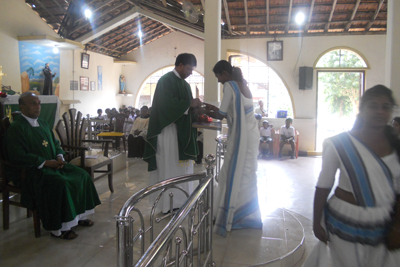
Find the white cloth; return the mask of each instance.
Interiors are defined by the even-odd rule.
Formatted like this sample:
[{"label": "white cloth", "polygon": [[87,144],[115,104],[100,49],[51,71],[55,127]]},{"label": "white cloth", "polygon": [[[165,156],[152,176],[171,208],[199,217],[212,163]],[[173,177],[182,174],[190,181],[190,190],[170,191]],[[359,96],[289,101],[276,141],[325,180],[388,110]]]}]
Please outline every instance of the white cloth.
[{"label": "white cloth", "polygon": [[288,128],[286,128],[286,125],[283,125],[280,130],[280,135],[282,135],[286,137],[287,138],[293,137],[295,140],[295,128],[292,126],[291,126]]},{"label": "white cloth", "polygon": [[271,137],[271,130],[272,130],[271,126],[266,127],[268,128],[261,127],[260,130],[260,136],[265,137]]},{"label": "white cloth", "polygon": [[224,94],[219,111],[221,114],[226,115],[229,129],[227,149],[225,154],[224,163],[218,178],[218,184],[214,192],[214,215],[217,219],[213,230],[220,235],[224,236],[233,229],[252,228],[262,228],[261,214],[259,209],[257,187],[257,160],[259,141],[260,136],[256,120],[254,115],[252,99],[246,98],[241,94],[237,85],[235,82],[226,82],[224,85]]},{"label": "white cloth", "polygon": [[[178,137],[177,126],[173,123],[166,127],[165,127],[157,137],[157,150],[156,154],[157,170],[151,171],[150,174],[149,184],[151,185],[165,180],[171,178],[184,175],[193,174],[193,161],[191,160],[179,162]],[[165,213],[170,210],[170,198],[169,194],[171,191],[174,195],[173,200],[173,209],[180,208],[187,199],[186,195],[178,189],[170,189],[164,193],[157,206],[157,210]],[[194,182],[189,182],[177,185],[190,194],[198,184]],[[150,195],[150,204],[153,204],[160,192]]]},{"label": "white cloth", "polygon": [[[318,180],[316,187],[320,188],[324,188],[329,189],[333,187],[335,180],[335,176],[338,169],[340,170],[340,174],[338,183],[338,187],[344,190],[349,192],[353,192],[350,180],[346,173],[345,168],[341,162],[331,142],[325,141],[323,147],[323,155],[322,168]],[[398,185],[400,181],[400,168],[399,159],[396,153],[395,152],[382,158],[383,162],[387,165],[391,172],[393,176],[393,180],[395,189],[397,193],[400,193],[399,187]]]},{"label": "white cloth", "polygon": [[62,234],[61,231],[67,231],[71,229],[73,227],[77,226],[79,221],[81,220],[85,220],[87,217],[89,215],[94,213],[94,209],[90,209],[92,210],[87,210],[83,213],[78,215],[71,221],[63,223],[61,229],[54,231],[50,231],[54,234],[53,235],[59,236]]},{"label": "white cloth", "polygon": [[142,118],[138,117],[134,122],[131,131],[130,129],[130,134],[131,134],[135,137],[138,137],[136,136],[135,136],[134,132],[137,130],[141,131],[141,132],[138,136],[143,136],[141,137],[146,138],[148,128],[149,118]]},{"label": "white cloth", "polygon": [[123,127],[123,131],[126,135],[130,135],[128,134],[130,133],[133,126],[133,121],[134,123],[133,119],[132,119],[128,117],[127,119],[126,117]]}]

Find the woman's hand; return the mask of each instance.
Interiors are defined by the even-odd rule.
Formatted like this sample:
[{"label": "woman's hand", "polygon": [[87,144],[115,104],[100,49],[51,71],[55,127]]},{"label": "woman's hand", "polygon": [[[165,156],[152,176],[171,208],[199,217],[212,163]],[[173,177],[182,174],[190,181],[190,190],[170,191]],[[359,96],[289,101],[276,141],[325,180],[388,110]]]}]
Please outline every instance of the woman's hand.
[{"label": "woman's hand", "polygon": [[61,161],[60,159],[60,161],[56,160],[46,160],[44,166],[50,168],[55,169],[59,169],[63,168],[66,163]]},{"label": "woman's hand", "polygon": [[321,225],[322,224],[314,224],[313,229],[315,237],[321,241],[322,242],[326,244],[327,244],[327,234],[325,230]]}]

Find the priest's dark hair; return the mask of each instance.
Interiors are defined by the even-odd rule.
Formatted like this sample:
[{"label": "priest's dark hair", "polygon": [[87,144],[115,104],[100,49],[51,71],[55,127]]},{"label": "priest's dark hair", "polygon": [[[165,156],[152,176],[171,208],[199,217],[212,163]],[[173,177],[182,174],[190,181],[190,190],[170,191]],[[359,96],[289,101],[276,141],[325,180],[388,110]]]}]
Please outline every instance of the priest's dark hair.
[{"label": "priest's dark hair", "polygon": [[24,99],[27,97],[32,96],[36,97],[36,94],[33,93],[28,91],[29,92],[26,92],[20,95],[20,96],[18,100],[18,104],[20,105],[24,104]]},{"label": "priest's dark hair", "polygon": [[198,66],[197,65],[197,61],[196,58],[193,54],[185,53],[181,53],[183,54],[179,54],[176,59],[175,64],[176,67],[180,65],[181,62],[184,65],[190,65],[194,67]]},{"label": "priest's dark hair", "polygon": [[213,72],[216,74],[222,74],[223,71],[225,71],[229,74],[232,74],[233,70],[232,66],[228,61],[224,60],[219,60],[221,61],[217,62],[213,69]]}]

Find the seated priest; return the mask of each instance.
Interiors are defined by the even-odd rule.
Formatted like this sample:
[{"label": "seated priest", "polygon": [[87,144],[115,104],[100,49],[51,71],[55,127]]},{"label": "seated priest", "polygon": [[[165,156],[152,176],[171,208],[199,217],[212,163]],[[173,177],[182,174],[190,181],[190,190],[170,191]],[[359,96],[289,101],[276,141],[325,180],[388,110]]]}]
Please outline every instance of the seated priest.
[{"label": "seated priest", "polygon": [[128,157],[138,157],[142,158],[143,156],[145,144],[145,139],[147,134],[149,119],[148,108],[147,106],[143,106],[140,111],[140,117],[137,117],[134,122],[132,128],[128,137]]},{"label": "seated priest", "polygon": [[70,229],[75,226],[92,226],[93,222],[85,217],[95,212],[94,208],[101,203],[90,175],[84,170],[68,163],[64,162],[64,152],[55,138],[51,128],[45,121],[39,118],[41,107],[39,98],[34,93],[26,92],[19,97],[19,106],[22,114],[15,117],[6,133],[3,146],[8,160],[17,165],[27,169],[24,184],[21,183],[20,171],[15,169],[6,169],[11,181],[17,186],[22,187],[21,202],[24,207],[37,210],[45,230],[51,231],[51,236],[65,239],[75,239],[78,235]]}]

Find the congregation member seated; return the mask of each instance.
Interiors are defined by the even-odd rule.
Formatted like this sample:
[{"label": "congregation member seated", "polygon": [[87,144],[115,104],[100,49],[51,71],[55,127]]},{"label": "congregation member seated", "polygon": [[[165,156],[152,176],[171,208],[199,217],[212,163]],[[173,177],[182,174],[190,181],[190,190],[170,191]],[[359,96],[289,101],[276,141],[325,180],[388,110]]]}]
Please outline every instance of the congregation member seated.
[{"label": "congregation member seated", "polygon": [[294,141],[295,137],[295,129],[292,125],[291,127],[292,121],[292,119],[291,118],[287,118],[285,121],[285,125],[282,126],[280,130],[280,136],[281,134],[280,143],[279,158],[283,157],[281,155],[281,154],[283,146],[288,143],[289,144],[291,145],[292,150],[291,159],[295,159],[295,145]]},{"label": "congregation member seated", "polygon": [[262,100],[259,100],[259,107],[255,109],[254,113],[257,114],[261,114],[262,117],[267,117],[267,112],[264,108],[264,105]]},{"label": "congregation member seated", "polygon": [[267,120],[263,120],[263,125],[260,129],[260,144],[259,146],[260,156],[263,157],[266,155],[268,150],[270,156],[273,155],[273,134],[274,136],[273,129],[273,125],[269,125],[269,123]]},{"label": "congregation member seated", "polygon": [[97,112],[98,116],[97,114],[97,118],[96,116],[95,119],[98,119],[101,120],[99,119],[103,120],[104,118],[105,117],[101,114],[103,113],[102,109],[98,109]]},{"label": "congregation member seated", "polygon": [[[136,118],[139,118],[141,115],[141,110],[137,109],[136,108],[135,115],[136,113]],[[148,113],[147,114],[148,116]]]},{"label": "congregation member seated", "polygon": [[6,132],[3,145],[7,160],[20,167],[26,169],[26,179],[21,183],[20,169],[7,168],[6,172],[15,186],[22,187],[21,202],[23,207],[30,209],[36,209],[44,229],[51,232],[51,236],[66,239],[73,239],[78,236],[71,228],[77,226],[93,226],[93,221],[87,219],[88,215],[94,213],[94,208],[101,203],[91,177],[85,170],[68,163],[64,162],[64,152],[55,138],[51,128],[44,120],[40,119],[41,105],[39,98],[31,92],[26,92],[21,95],[18,102],[22,114],[15,116],[14,121]]},{"label": "congregation member seated", "polygon": [[105,111],[105,115],[103,115],[103,119],[105,120],[109,120],[111,116],[111,111],[108,107]]},{"label": "congregation member seated", "polygon": [[147,133],[149,120],[148,110],[148,106],[143,106],[141,109],[140,113],[140,117],[137,117],[135,120],[129,135],[128,138],[128,157],[138,157],[142,158],[144,153],[145,141]]},{"label": "congregation member seated", "polygon": [[204,137],[203,134],[202,129],[198,129],[197,143],[198,145],[199,151],[199,155],[198,153],[197,158],[195,162],[197,164],[202,164],[203,154],[203,146],[204,148],[203,141]]},{"label": "congregation member seated", "polygon": [[398,137],[400,137],[400,117],[395,117],[392,121],[392,127],[393,127],[395,132]]},{"label": "congregation member seated", "polygon": [[129,135],[133,125],[133,121],[135,121],[131,118],[130,113],[128,109],[124,109],[123,113],[125,116],[125,120],[124,124],[123,131],[127,137]]}]

